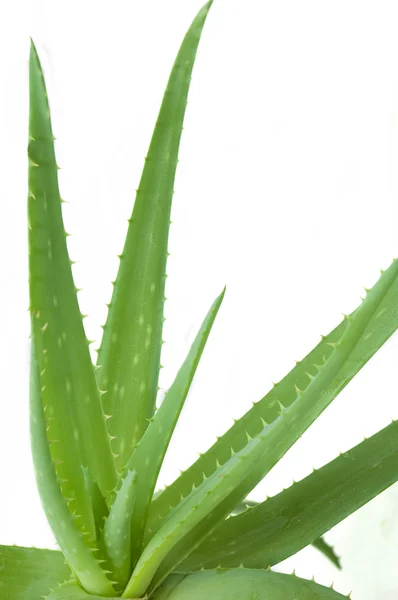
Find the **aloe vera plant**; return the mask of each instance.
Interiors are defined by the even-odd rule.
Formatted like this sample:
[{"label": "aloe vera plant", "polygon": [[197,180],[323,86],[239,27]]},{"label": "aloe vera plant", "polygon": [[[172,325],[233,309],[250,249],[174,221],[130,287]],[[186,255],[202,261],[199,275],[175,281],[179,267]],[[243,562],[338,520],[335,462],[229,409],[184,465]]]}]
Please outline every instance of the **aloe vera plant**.
[{"label": "aloe vera plant", "polygon": [[398,260],[394,260],[360,304],[276,385],[166,489],[155,491],[161,465],[226,290],[213,302],[182,365],[158,410],[156,406],[162,337],[164,294],[170,212],[180,139],[191,75],[201,33],[212,2],[208,2],[197,14],[182,43],[167,86],[137,192],[96,365],[92,364],[73,278],[64,228],[48,99],[39,57],[32,42],[30,58],[29,180],[28,208],[31,336],[31,381],[30,392],[31,442],[37,482],[43,508],[61,551],[0,546],[0,596],[6,600],[78,600],[108,598],[191,600],[336,600],[343,595],[310,581],[272,571],[271,567],[312,543],[338,566],[338,560],[321,535],[398,480],[398,426],[396,421],[293,486],[258,504],[244,500],[249,494],[398,327]]}]

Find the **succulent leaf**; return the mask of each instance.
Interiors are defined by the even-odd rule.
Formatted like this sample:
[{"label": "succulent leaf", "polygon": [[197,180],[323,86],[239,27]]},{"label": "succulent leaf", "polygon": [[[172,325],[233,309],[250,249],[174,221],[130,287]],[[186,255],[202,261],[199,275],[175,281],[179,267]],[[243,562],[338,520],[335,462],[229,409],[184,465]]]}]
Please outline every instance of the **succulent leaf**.
[{"label": "succulent leaf", "polygon": [[120,489],[115,493],[115,497],[108,516],[105,521],[102,541],[106,555],[110,559],[111,565],[112,579],[116,580],[119,587],[124,588],[129,578],[131,566],[131,554],[130,533],[132,513],[136,502],[137,490],[137,475],[135,470],[128,470],[124,477],[120,483]]},{"label": "succulent leaf", "polygon": [[[91,595],[86,593],[79,585],[76,581],[69,581],[60,586],[44,599],[47,600],[111,600],[101,596]],[[162,587],[162,593],[161,600],[166,600],[169,596],[171,592],[186,576],[182,574],[174,574],[169,577]],[[9,600],[14,600],[11,596]],[[28,600],[24,598],[21,600]],[[33,600],[30,597],[29,600]]]},{"label": "succulent leaf", "polygon": [[161,466],[174,430],[188,393],[203,351],[224,296],[225,289],[213,303],[208,312],[183,364],[177,374],[162,403],[137,446],[128,464],[128,470],[135,470],[138,474],[138,484],[131,526],[134,563],[139,555],[148,510]]},{"label": "succulent leaf", "polygon": [[160,588],[154,592],[154,594],[150,597],[154,600],[168,600],[173,589],[179,585],[183,579],[190,574],[177,573],[173,573],[165,580]]},{"label": "succulent leaf", "polygon": [[246,567],[255,568],[275,565],[308,545],[398,480],[398,422],[394,421],[385,428],[286,490],[241,514],[227,520],[185,560],[178,567],[183,571],[219,566],[227,568],[239,566],[242,562]]},{"label": "succulent leaf", "polygon": [[[111,598],[97,595],[93,594],[89,594],[75,581],[70,581],[61,585],[52,592],[52,593],[45,597],[45,600],[111,600]],[[33,600],[33,598],[29,599]]]},{"label": "succulent leaf", "polygon": [[71,578],[72,574],[61,552],[57,551],[11,546],[0,546],[0,597],[4,600],[35,600],[46,596],[61,583]]},{"label": "succulent leaf", "polygon": [[[270,423],[279,417],[280,403],[287,408],[296,402],[298,390],[305,390],[318,372],[319,366],[325,363],[331,356],[334,344],[339,343],[348,324],[360,309],[358,309],[347,317],[333,330],[302,360],[277,384],[221,437],[217,440],[215,444],[184,472],[178,479],[159,494],[151,505],[145,538],[147,542],[158,531],[170,511],[180,502],[181,498],[189,495],[193,487],[198,487],[202,482],[204,477],[209,477],[216,469],[218,464],[222,464],[230,458],[232,448],[235,452],[243,448],[247,441],[247,433],[252,437],[261,431],[263,421]],[[328,386],[322,392],[325,404],[329,404],[396,330],[398,325],[398,277],[385,288],[379,302],[375,304],[373,313],[369,318],[366,326],[354,345],[350,354],[329,382]],[[260,463],[258,469],[253,475],[253,481],[260,481],[263,467]],[[236,500],[235,506],[243,499],[241,497]],[[396,269],[397,261],[389,269]],[[379,281],[373,288],[379,287]],[[380,281],[384,280],[384,274]]]},{"label": "succulent leaf", "polygon": [[162,526],[149,541],[143,552],[126,589],[135,593],[141,590],[141,585],[149,585],[148,578],[154,578],[150,588],[158,585],[187,556],[192,552],[254,487],[278,461],[330,403],[335,396],[329,392],[334,388],[336,379],[340,380],[341,374],[362,336],[367,336],[368,327],[375,315],[384,315],[385,311],[381,310],[392,288],[396,290],[395,297],[389,299],[396,307],[398,290],[398,260],[394,260],[390,267],[383,274],[356,311],[346,319],[347,324],[340,339],[332,343],[330,356],[317,367],[304,391],[295,386],[295,400],[285,408],[277,396],[274,400],[279,409],[275,418],[268,424],[263,417],[260,421],[260,431],[252,430],[259,425],[254,423],[246,433],[246,445],[240,450],[230,448],[230,457],[185,498],[162,519]]},{"label": "succulent leaf", "polygon": [[[130,580],[123,594],[124,598],[135,597],[140,597],[147,589],[160,564],[166,559],[167,566],[170,555],[175,563],[173,567],[182,561],[175,558],[172,551],[178,542],[189,537],[189,544],[196,542],[194,528],[204,520],[228,495],[234,488],[237,482],[241,481],[253,464],[264,458],[264,447],[265,433],[249,440],[244,449],[232,456],[224,465],[220,465],[218,469],[184,500],[177,507],[156,535],[152,538],[144,549],[134,570]],[[162,570],[162,580],[174,569],[170,568],[164,575]]]},{"label": "succulent leaf", "polygon": [[32,337],[40,380],[41,400],[44,412],[47,436],[55,471],[63,494],[67,498],[71,510],[80,516],[77,521],[81,530],[88,534],[87,541],[95,540],[95,529],[90,500],[86,493],[86,479],[83,472],[84,467],[88,467],[92,479],[96,482],[104,496],[114,488],[116,477],[110,443],[84,331],[70,264],[62,215],[53,137],[46,89],[41,66],[35,47],[32,42],[30,57],[30,105],[28,154],[29,158],[29,193],[28,197],[30,302]]},{"label": "succulent leaf", "polygon": [[154,413],[158,384],[162,338],[164,295],[169,225],[178,153],[192,71],[203,26],[212,2],[208,2],[199,12],[185,36],[169,79],[146,159],[133,210],[114,288],[97,363],[97,378],[100,389],[106,391],[103,400],[106,414],[111,415],[108,426],[113,438],[112,445],[118,472],[122,472]]},{"label": "succulent leaf", "polygon": [[347,600],[347,596],[342,595],[332,589],[320,585],[312,581],[305,580],[293,575],[289,575],[267,571],[245,569],[241,568],[227,571],[220,570],[206,571],[187,576],[166,596],[159,589],[159,593],[154,595],[154,600],[204,600],[241,600],[245,599],[258,600]]},{"label": "succulent leaf", "polygon": [[105,499],[102,495],[96,482],[94,482],[87,468],[83,468],[84,478],[85,476],[86,493],[89,498],[93,511],[94,522],[96,534],[96,540],[100,539],[105,520],[109,514],[109,509]]},{"label": "succulent leaf", "polygon": [[[312,546],[314,547],[327,557],[338,569],[341,569],[340,559],[337,555],[333,547],[324,540],[324,538],[319,538],[312,542]],[[247,499],[235,507],[231,514],[235,516],[244,512],[252,508],[256,507],[261,503]]]},{"label": "succulent leaf", "polygon": [[63,496],[60,483],[55,470],[54,460],[51,455],[46,430],[46,420],[40,394],[40,383],[38,369],[35,354],[35,345],[32,343],[31,370],[30,413],[31,446],[37,486],[46,516],[56,539],[69,565],[87,591],[110,596],[114,595],[112,585],[93,554],[93,549],[88,546],[82,531],[78,528],[76,516],[70,512],[67,500]]}]

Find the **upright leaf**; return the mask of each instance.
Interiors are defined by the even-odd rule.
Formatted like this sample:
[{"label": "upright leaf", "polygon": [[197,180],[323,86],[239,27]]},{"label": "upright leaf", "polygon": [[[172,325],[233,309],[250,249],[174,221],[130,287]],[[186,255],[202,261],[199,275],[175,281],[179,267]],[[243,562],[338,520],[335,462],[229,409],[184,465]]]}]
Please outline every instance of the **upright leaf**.
[{"label": "upright leaf", "polygon": [[154,412],[157,393],[162,339],[163,313],[168,238],[171,206],[179,146],[192,71],[200,37],[211,2],[200,10],[186,34],[170,76],[146,159],[133,210],[114,288],[97,363],[101,368],[97,370],[99,387],[106,392],[104,399],[107,414],[112,417],[109,421],[109,428],[114,439],[111,445],[116,456],[116,466],[120,473],[126,465],[134,447],[141,438]]},{"label": "upright leaf", "polygon": [[129,471],[134,470],[138,475],[138,483],[136,492],[135,503],[131,524],[133,562],[137,561],[141,548],[142,538],[145,526],[149,505],[151,501],[159,472],[171,438],[188,393],[203,351],[224,296],[225,289],[212,305],[193,343],[185,360],[161,405],[137,446],[128,464]]},{"label": "upright leaf", "polygon": [[[31,443],[37,486],[46,516],[56,539],[69,565],[87,591],[93,593],[100,593],[104,595],[114,595],[112,585],[93,553],[93,549],[87,546],[87,538],[91,538],[91,532],[87,535],[81,530],[81,516],[70,512],[70,503],[62,493],[62,484],[56,474],[54,461],[51,455],[46,431],[47,427],[40,392],[40,376],[36,360],[34,343],[32,345],[30,407],[30,419]],[[92,540],[89,545],[93,545]]]},{"label": "upright leaf", "polygon": [[98,485],[104,497],[112,490],[116,482],[114,464],[94,372],[84,331],[71,270],[63,222],[52,131],[47,94],[41,66],[35,47],[32,42],[30,57],[30,103],[28,156],[29,160],[29,194],[28,198],[29,244],[30,302],[32,336],[40,382],[40,390],[47,435],[55,471],[63,494],[69,504],[70,509],[79,516],[81,530],[88,534],[89,541],[95,539],[95,528],[91,505],[85,489],[86,479],[83,470],[87,466],[91,477]]},{"label": "upright leaf", "polygon": [[117,589],[124,588],[129,578],[131,566],[131,545],[130,534],[131,520],[136,500],[137,489],[136,480],[136,470],[128,470],[120,484],[120,488],[116,491],[109,515],[104,524],[102,543],[105,550],[106,555],[110,562],[110,567],[113,579],[117,581]]},{"label": "upright leaf", "polygon": [[260,568],[277,564],[309,544],[398,480],[398,422],[395,421],[382,430],[286,490],[241,514],[225,521],[189,556],[179,566],[179,570],[188,571],[219,566],[226,568],[236,567],[243,563],[245,567]]}]

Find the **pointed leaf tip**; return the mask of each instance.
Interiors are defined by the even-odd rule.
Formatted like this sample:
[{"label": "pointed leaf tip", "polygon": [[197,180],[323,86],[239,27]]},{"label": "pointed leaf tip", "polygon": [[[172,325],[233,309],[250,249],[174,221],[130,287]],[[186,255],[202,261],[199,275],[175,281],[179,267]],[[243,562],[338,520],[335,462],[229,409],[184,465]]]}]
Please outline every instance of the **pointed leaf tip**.
[{"label": "pointed leaf tip", "polygon": [[115,461],[118,472],[122,473],[131,457],[131,448],[137,444],[145,433],[149,420],[155,412],[160,367],[166,270],[170,216],[179,148],[192,73],[202,30],[212,2],[208,2],[196,15],[182,43],[170,75],[147,154],[132,214],[113,292],[97,362],[103,369],[96,374],[99,388],[108,390],[104,403],[106,412],[114,416],[108,429],[115,437],[111,448],[118,457]]},{"label": "pointed leaf tip", "polygon": [[223,291],[212,304],[191,347],[185,360],[159,408],[137,446],[129,462],[129,469],[135,469],[142,478],[139,482],[137,488],[137,500],[132,519],[131,528],[136,560],[139,555],[149,507],[153,494],[160,469],[175,427],[187,396],[198,365],[223,299],[224,293]]}]

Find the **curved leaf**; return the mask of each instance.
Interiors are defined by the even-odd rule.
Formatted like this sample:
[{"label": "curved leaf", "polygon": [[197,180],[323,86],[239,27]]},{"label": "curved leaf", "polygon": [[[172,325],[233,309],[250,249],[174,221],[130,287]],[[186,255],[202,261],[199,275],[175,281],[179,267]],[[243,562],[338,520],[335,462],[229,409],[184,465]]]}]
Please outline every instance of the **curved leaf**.
[{"label": "curved leaf", "polygon": [[[305,580],[294,576],[267,571],[244,569],[236,569],[225,571],[220,570],[203,572],[188,576],[167,596],[168,600],[241,600],[245,599],[256,600],[344,600],[348,598],[331,589],[320,585],[312,581]],[[164,600],[160,592],[159,596],[155,596],[156,600]]]},{"label": "curved leaf", "polygon": [[382,430],[286,490],[239,515],[225,521],[189,556],[177,568],[183,572],[219,566],[227,568],[240,566],[243,562],[245,567],[260,568],[277,564],[309,544],[398,480],[398,422],[395,421]]},{"label": "curved leaf", "polygon": [[[217,469],[217,465],[225,463],[231,455],[231,448],[236,452],[243,448],[247,442],[247,433],[252,437],[261,431],[263,421],[270,423],[276,419],[280,412],[280,404],[287,408],[297,400],[297,390],[306,390],[318,370],[318,366],[323,364],[331,357],[334,345],[341,340],[348,323],[357,313],[358,309],[345,319],[331,332],[277,384],[241,418],[205,453],[179,477],[156,497],[151,505],[145,538],[147,542],[159,530],[168,514],[180,501],[182,497],[188,496],[193,488],[198,486]],[[329,404],[396,330],[398,326],[398,292],[397,261],[395,260],[389,270],[394,274],[389,286],[385,288],[374,308],[363,331],[359,334],[350,354],[329,382],[327,388],[322,391],[325,404]],[[260,481],[263,467],[260,463],[254,480]],[[235,506],[242,500],[243,496],[237,499]],[[373,289],[379,288],[379,281]]]},{"label": "curved leaf", "polygon": [[[341,564],[340,559],[337,555],[333,547],[324,540],[325,539],[321,537],[312,542],[312,546],[321,552],[326,557],[339,569],[341,569]],[[249,500],[245,500],[245,501],[241,503],[232,511],[231,515],[235,516],[243,513],[252,508],[259,506],[259,502]]]},{"label": "curved leaf", "polygon": [[162,585],[151,597],[154,600],[168,600],[172,591],[188,574],[175,573],[170,575],[165,581]]},{"label": "curved leaf", "polygon": [[[230,448],[230,456],[211,476],[202,475],[203,482],[166,515],[159,530],[155,533],[146,546],[131,578],[127,590],[139,590],[143,581],[151,577],[151,589],[155,588],[171,572],[229,515],[234,508],[256,485],[330,403],[334,398],[336,381],[340,381],[361,338],[365,338],[365,347],[374,332],[378,332],[377,321],[382,318],[391,303],[396,311],[398,296],[398,261],[394,260],[391,266],[385,271],[357,310],[345,319],[347,325],[340,339],[329,343],[332,350],[330,356],[319,365],[313,365],[307,375],[308,383],[304,390],[294,387],[295,399],[287,406],[283,406],[282,399],[274,396],[274,405],[279,407],[270,424],[261,416],[259,423],[251,423],[251,428],[246,433],[246,445],[237,452],[235,447]],[[395,329],[398,324],[398,310],[396,312]],[[271,416],[276,407],[271,405]],[[242,460],[246,468],[242,469]],[[183,522],[184,526],[177,525]]]},{"label": "curved leaf", "polygon": [[82,589],[76,581],[71,581],[65,583],[57,588],[49,595],[44,600],[113,600],[113,599],[93,594],[89,594]]}]

